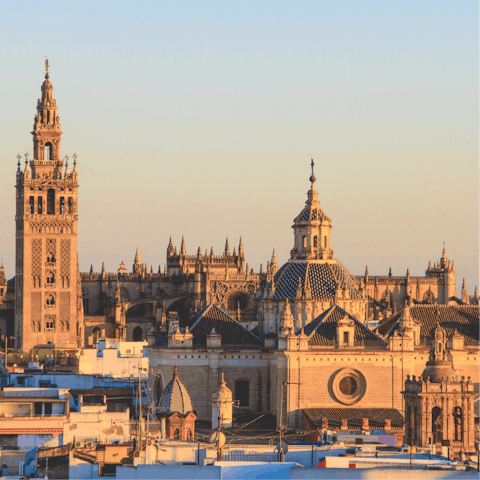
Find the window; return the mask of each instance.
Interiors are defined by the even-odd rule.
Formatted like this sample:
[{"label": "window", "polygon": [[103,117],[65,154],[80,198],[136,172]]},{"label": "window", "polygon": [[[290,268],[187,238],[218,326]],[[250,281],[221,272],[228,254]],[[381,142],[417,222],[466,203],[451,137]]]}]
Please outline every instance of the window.
[{"label": "window", "polygon": [[47,275],[46,279],[46,283],[53,286],[55,283],[55,277],[54,273],[50,271]]},{"label": "window", "polygon": [[350,345],[349,344],[349,332],[343,332],[343,344],[346,346]]},{"label": "window", "polygon": [[51,384],[50,380],[40,380],[39,383],[39,388],[50,388]]},{"label": "window", "polygon": [[49,189],[47,193],[47,214],[55,214],[55,193],[54,189]]},{"label": "window", "polygon": [[316,236],[314,236],[313,243],[314,248],[317,248],[318,244],[318,237]]},{"label": "window", "polygon": [[324,248],[327,248],[327,236],[324,236]]},{"label": "window", "polygon": [[23,386],[25,385],[25,377],[17,377],[17,384]]},{"label": "window", "polygon": [[34,197],[32,196],[30,196],[29,201],[29,212],[30,214],[34,214]]},{"label": "window", "polygon": [[307,237],[304,235],[302,239],[302,246],[305,250],[307,247]]},{"label": "window", "polygon": [[[49,142],[48,141],[45,145],[44,152],[44,159],[47,160],[51,160],[52,154],[52,144]],[[48,116],[49,118],[49,115]]]},{"label": "window", "polygon": [[51,252],[47,254],[47,263],[55,263],[56,261],[55,256],[53,252]]},{"label": "window", "polygon": [[227,309],[231,311],[237,311],[239,307],[243,311],[246,307],[248,303],[248,297],[243,293],[239,292],[235,292],[228,296],[227,301]]},{"label": "window", "polygon": [[43,212],[43,199],[42,197],[38,197],[38,205],[37,212],[38,214],[42,214]]},{"label": "window", "polygon": [[45,415],[52,415],[52,403],[48,402],[46,403],[45,404]]},{"label": "window", "polygon": [[173,440],[180,440],[180,433],[179,429],[175,429],[173,433]]},{"label": "window", "polygon": [[60,197],[60,213],[61,215],[65,214],[65,199],[64,197]]},{"label": "window", "polygon": [[68,214],[73,214],[73,199],[74,198],[70,197],[68,199]]},{"label": "window", "polygon": [[47,332],[51,332],[55,331],[55,323],[52,318],[51,318],[47,320],[46,325],[45,331]]},{"label": "window", "polygon": [[339,383],[339,388],[341,393],[346,396],[350,396],[354,395],[358,388],[358,385],[356,379],[352,376],[346,376],[341,379]]},{"label": "window", "polygon": [[55,299],[53,295],[51,294],[47,296],[46,304],[49,305],[55,305]]},{"label": "window", "polygon": [[247,381],[236,381],[235,384],[235,400],[239,402],[239,406],[242,407],[248,407],[249,405],[249,382]]},{"label": "window", "polygon": [[141,327],[137,326],[133,331],[133,341],[142,341],[143,339],[143,331]]}]

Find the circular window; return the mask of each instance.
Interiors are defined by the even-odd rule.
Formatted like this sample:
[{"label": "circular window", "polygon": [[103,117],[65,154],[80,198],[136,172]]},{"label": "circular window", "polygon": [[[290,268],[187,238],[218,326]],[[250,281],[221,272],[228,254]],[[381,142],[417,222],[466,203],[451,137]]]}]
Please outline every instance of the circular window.
[{"label": "circular window", "polygon": [[366,382],[364,376],[359,371],[349,368],[345,368],[336,372],[332,377],[330,381],[332,395],[336,401],[346,405],[351,405],[356,403],[361,400],[366,390]]},{"label": "circular window", "polygon": [[347,396],[352,396],[356,391],[358,386],[357,382],[353,376],[349,375],[349,376],[344,377],[340,380],[339,384],[339,388],[342,394],[346,395]]}]

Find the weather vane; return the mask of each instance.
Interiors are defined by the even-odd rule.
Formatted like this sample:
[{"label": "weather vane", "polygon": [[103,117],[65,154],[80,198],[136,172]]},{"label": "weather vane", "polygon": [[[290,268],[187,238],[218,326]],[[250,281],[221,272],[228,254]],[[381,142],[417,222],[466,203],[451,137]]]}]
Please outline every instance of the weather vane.
[{"label": "weather vane", "polygon": [[48,73],[49,67],[49,62],[46,54],[45,59],[45,67],[46,73]]}]

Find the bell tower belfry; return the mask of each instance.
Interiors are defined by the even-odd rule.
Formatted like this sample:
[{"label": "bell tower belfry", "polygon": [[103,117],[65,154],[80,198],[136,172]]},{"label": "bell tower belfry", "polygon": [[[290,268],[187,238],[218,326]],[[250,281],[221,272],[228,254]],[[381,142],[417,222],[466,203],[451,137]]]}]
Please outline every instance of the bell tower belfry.
[{"label": "bell tower belfry", "polygon": [[16,256],[15,279],[15,343],[17,351],[29,351],[34,345],[50,343],[57,345],[81,345],[83,336],[83,312],[77,252],[77,226],[78,176],[75,153],[72,173],[68,169],[68,157],[60,160],[61,128],[56,102],[53,98],[53,86],[49,78],[49,65],[47,59],[45,63],[46,71],[45,80],[41,87],[42,96],[38,101],[32,134],[33,138],[34,154],[31,161],[25,153],[25,168],[21,169],[19,155],[16,179]]}]

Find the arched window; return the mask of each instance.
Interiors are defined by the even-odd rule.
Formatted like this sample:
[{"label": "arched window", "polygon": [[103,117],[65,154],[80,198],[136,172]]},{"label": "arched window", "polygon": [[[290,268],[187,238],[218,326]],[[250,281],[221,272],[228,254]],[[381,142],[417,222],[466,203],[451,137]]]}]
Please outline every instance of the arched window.
[{"label": "arched window", "polygon": [[327,236],[324,236],[324,248],[327,248]]},{"label": "arched window", "polygon": [[47,296],[46,304],[49,305],[55,305],[55,299],[53,295],[51,294]]},{"label": "arched window", "polygon": [[455,407],[453,411],[454,421],[454,437],[455,441],[462,441],[463,437],[463,428],[462,415],[462,411],[461,407]]},{"label": "arched window", "polygon": [[433,443],[441,443],[443,439],[443,431],[442,410],[438,407],[434,407],[432,410],[432,429]]},{"label": "arched window", "polygon": [[74,198],[70,197],[68,199],[68,214],[73,214],[73,199]]},{"label": "arched window", "polygon": [[38,206],[37,210],[38,214],[42,214],[43,212],[43,199],[42,197],[38,197]]},{"label": "arched window", "polygon": [[307,237],[304,235],[302,238],[302,246],[305,250],[307,247]]},{"label": "arched window", "polygon": [[30,196],[29,201],[29,212],[30,214],[34,214],[34,197],[32,196]]},{"label": "arched window", "polygon": [[192,432],[189,428],[187,431],[187,441],[193,441],[193,437]]},{"label": "arched window", "polygon": [[133,341],[142,341],[143,339],[143,331],[141,327],[138,326],[134,328],[133,333]]},{"label": "arched window", "polygon": [[50,285],[54,285],[55,283],[55,277],[54,273],[50,271],[51,272],[47,273],[46,279],[46,283]]},{"label": "arched window", "polygon": [[180,440],[180,433],[179,429],[175,429],[173,433],[173,440]]},{"label": "arched window", "polygon": [[247,295],[241,292],[234,292],[228,296],[227,301],[227,309],[230,311],[237,311],[239,307],[243,311],[246,307],[248,303],[248,299]]},{"label": "arched window", "polygon": [[55,193],[54,189],[49,189],[47,193],[47,214],[55,214]]},{"label": "arched window", "polygon": [[48,141],[45,145],[44,154],[44,160],[51,160],[52,154],[52,144],[49,142]]},{"label": "arched window", "polygon": [[318,244],[318,237],[316,236],[314,236],[313,243],[314,248],[317,248]]},{"label": "arched window", "polygon": [[55,321],[51,317],[47,319],[45,330],[47,332],[51,332],[55,331]]},{"label": "arched window", "polygon": [[65,199],[64,197],[60,197],[60,214],[63,215],[65,214]]},{"label": "arched window", "polygon": [[50,263],[55,263],[56,261],[56,260],[55,256],[53,252],[51,252],[47,254],[47,262]]},{"label": "arched window", "polygon": [[101,332],[100,328],[96,326],[92,331],[92,337],[93,343],[95,346],[98,342],[99,338],[101,334]]}]

